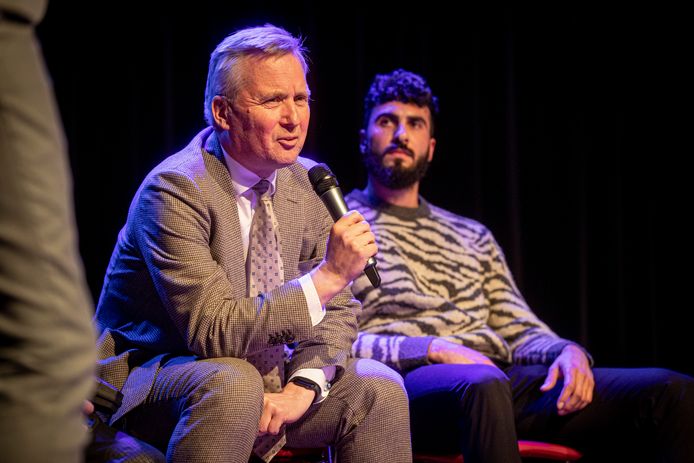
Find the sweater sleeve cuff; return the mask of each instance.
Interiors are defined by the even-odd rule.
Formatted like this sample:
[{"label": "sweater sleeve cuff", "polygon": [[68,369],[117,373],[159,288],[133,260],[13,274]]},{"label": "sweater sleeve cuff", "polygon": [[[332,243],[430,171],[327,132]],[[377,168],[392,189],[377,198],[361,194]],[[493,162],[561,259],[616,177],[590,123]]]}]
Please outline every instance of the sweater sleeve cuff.
[{"label": "sweater sleeve cuff", "polygon": [[408,371],[418,367],[430,364],[428,357],[429,346],[435,338],[434,336],[427,336],[425,337],[408,337],[399,345],[398,359],[398,363],[401,371]]}]

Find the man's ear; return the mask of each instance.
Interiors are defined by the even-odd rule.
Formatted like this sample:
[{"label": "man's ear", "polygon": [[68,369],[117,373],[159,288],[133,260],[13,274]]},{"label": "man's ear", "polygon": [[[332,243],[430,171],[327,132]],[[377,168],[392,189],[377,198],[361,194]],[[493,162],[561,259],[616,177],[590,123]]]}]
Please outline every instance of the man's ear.
[{"label": "man's ear", "polygon": [[228,100],[218,95],[211,100],[211,110],[214,128],[225,130],[230,130],[231,127],[229,121],[232,110]]},{"label": "man's ear", "polygon": [[434,156],[434,154],[436,143],[436,139],[432,137],[429,143],[430,143],[428,157],[428,162],[431,162]]},{"label": "man's ear", "polygon": [[359,133],[360,139],[360,152],[363,154],[367,153],[369,147],[369,143],[365,129],[361,129]]}]

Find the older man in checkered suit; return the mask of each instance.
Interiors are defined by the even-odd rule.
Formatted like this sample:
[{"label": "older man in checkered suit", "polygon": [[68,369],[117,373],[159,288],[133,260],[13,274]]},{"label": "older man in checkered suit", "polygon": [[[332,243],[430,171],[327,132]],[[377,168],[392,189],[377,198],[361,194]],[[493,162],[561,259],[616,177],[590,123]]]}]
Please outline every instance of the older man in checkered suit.
[{"label": "older man in checkered suit", "polygon": [[[205,116],[210,126],[198,134],[184,149],[166,159],[147,176],[134,198],[108,268],[96,315],[99,331],[99,375],[123,390],[124,402],[110,422],[164,450],[168,461],[203,462],[245,462],[254,457],[269,462],[281,446],[303,447],[334,446],[339,462],[411,461],[407,400],[400,377],[384,365],[370,360],[353,360],[349,353],[356,336],[356,316],[360,306],[347,287],[377,250],[372,232],[360,213],[350,212],[334,223],[306,177],[312,161],[298,157],[304,142],[310,114],[307,67],[301,42],[282,29],[270,25],[240,30],[223,40],[211,56],[205,99]],[[284,345],[291,344],[296,348],[287,355]]]}]

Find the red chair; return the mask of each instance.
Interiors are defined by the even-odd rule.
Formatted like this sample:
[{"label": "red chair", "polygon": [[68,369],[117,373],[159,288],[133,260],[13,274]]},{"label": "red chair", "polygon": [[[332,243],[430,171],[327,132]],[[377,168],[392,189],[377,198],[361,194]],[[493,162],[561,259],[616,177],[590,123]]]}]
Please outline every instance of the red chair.
[{"label": "red chair", "polygon": [[543,459],[569,462],[579,460],[583,455],[578,451],[570,447],[561,445],[542,442],[521,440],[519,443],[519,450],[521,457],[530,458],[538,458]]},{"label": "red chair", "polygon": [[273,463],[332,463],[331,448],[314,448],[308,449],[284,448],[283,447],[273,459]]},{"label": "red chair", "polygon": [[[555,444],[533,441],[521,440],[518,442],[519,452],[522,458],[530,458],[569,462],[578,460],[582,457],[581,453],[574,449],[566,446]],[[332,458],[330,448],[316,449],[296,449],[282,448],[273,461],[279,463],[332,463]],[[414,463],[463,463],[463,458],[461,454],[453,455],[442,455],[414,454]]]},{"label": "red chair", "polygon": [[[520,456],[523,458],[533,458],[569,462],[578,460],[582,457],[581,453],[572,448],[556,444],[552,444],[543,442],[520,440],[518,443]],[[463,456],[459,454],[455,455],[442,455],[414,454],[414,463],[463,463]]]}]

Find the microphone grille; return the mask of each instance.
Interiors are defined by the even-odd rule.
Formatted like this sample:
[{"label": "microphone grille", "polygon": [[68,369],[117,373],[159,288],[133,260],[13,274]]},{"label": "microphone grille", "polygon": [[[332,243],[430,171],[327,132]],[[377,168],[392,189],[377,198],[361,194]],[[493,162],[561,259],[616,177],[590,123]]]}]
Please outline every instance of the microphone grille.
[{"label": "microphone grille", "polygon": [[323,164],[317,164],[310,169],[309,168],[308,174],[309,180],[313,187],[315,192],[320,196],[329,189],[338,186],[338,182],[327,165]]}]

